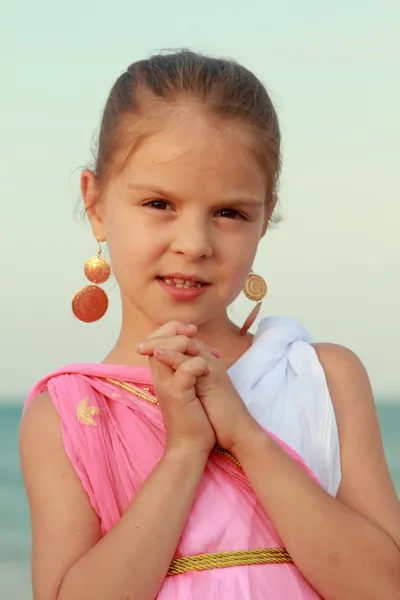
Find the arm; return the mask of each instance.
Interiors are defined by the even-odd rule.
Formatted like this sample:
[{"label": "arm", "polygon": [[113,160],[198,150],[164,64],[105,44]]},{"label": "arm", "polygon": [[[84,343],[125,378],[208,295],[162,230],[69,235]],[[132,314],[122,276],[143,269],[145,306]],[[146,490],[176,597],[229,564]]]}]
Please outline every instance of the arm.
[{"label": "arm", "polygon": [[335,410],[339,431],[343,479],[336,499],[332,498],[307,476],[275,442],[261,430],[233,449],[263,506],[276,527],[285,546],[299,569],[325,600],[395,600],[400,598],[400,505],[386,465],[372,393],[367,374],[357,357],[345,348],[331,345],[320,345],[315,347],[325,372]]},{"label": "arm", "polygon": [[98,519],[63,448],[59,419],[47,393],[32,400],[22,420],[20,435],[21,462],[31,510],[33,549],[32,559],[34,596],[35,600],[100,600],[151,600],[155,597],[164,579],[180,538],[208,457],[206,453],[190,453],[185,449],[174,448],[166,453],[129,508],[112,530],[102,538]]}]

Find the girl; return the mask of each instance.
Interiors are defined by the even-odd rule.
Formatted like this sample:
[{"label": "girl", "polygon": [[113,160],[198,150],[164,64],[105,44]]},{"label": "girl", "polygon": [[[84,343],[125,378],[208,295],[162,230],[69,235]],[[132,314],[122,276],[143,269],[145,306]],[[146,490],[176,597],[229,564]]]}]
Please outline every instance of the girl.
[{"label": "girl", "polygon": [[[137,600],[163,599],[296,600],[393,600],[400,597],[400,507],[386,466],[369,380],[358,358],[344,347],[312,343],[308,333],[292,319],[263,319],[254,338],[248,332],[266,290],[265,281],[251,270],[258,245],[273,217],[280,164],[280,136],[277,118],[266,90],[253,74],[237,64],[184,51],[150,58],[131,65],[114,85],[104,110],[95,169],[82,172],[81,189],[93,232],[100,245],[98,256],[86,262],[85,273],[93,284],[103,283],[109,275],[109,264],[101,255],[101,244],[107,240],[113,271],[121,289],[123,317],[119,339],[102,364],[76,364],[64,367],[42,379],[31,392],[21,426],[21,457],[32,517],[34,595],[36,600]],[[105,314],[108,299],[99,285],[90,285],[74,295],[73,311],[82,321],[93,321]],[[227,308],[242,290],[258,304],[241,330],[228,319]]]}]

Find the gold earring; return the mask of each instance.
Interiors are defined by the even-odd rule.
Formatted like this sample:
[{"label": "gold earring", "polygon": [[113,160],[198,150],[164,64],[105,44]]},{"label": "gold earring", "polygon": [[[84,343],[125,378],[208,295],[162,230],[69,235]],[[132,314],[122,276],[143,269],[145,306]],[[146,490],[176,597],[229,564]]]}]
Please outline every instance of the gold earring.
[{"label": "gold earring", "polygon": [[[76,318],[87,323],[96,321],[102,318],[106,312],[108,307],[108,298],[104,290],[97,285],[90,285],[78,290],[74,295],[72,301],[72,310]],[[99,238],[96,238],[98,245],[97,256],[92,257],[87,260],[84,266],[84,272],[88,280],[95,284],[103,283],[109,278],[111,270],[110,265],[106,259],[101,256],[102,250]]]},{"label": "gold earring", "polygon": [[247,298],[257,303],[248,316],[243,325],[239,334],[244,336],[251,327],[256,319],[262,306],[262,302],[267,293],[267,285],[264,279],[260,276],[255,274],[251,271],[246,281],[243,291]]}]

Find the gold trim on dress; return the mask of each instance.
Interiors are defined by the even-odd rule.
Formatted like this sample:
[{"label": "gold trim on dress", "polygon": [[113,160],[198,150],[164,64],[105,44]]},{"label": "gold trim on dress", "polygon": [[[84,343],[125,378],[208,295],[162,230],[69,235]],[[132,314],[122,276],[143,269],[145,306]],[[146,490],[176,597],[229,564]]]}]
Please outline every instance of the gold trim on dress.
[{"label": "gold trim on dress", "polygon": [[[200,571],[237,566],[264,564],[273,564],[294,563],[285,548],[275,548],[242,550],[226,552],[203,554],[192,556],[182,557],[172,560],[172,561],[166,576],[171,576],[193,571]],[[108,382],[132,394],[137,397],[154,405],[159,405],[158,400],[148,393],[150,388],[146,387],[144,390],[120,381],[110,378],[103,378]],[[216,445],[213,450],[221,455],[225,456],[231,460],[240,468],[242,467],[235,457],[228,451]]]},{"label": "gold trim on dress", "polygon": [[202,554],[195,556],[182,557],[173,560],[167,574],[168,576],[175,575],[191,571],[199,571],[237,566],[264,564],[271,564],[294,563],[285,548],[268,548],[266,549],[254,549],[215,553],[213,554]]},{"label": "gold trim on dress", "polygon": [[[155,398],[148,393],[144,393],[144,389],[147,392],[151,389],[148,387],[143,388],[143,391],[139,389],[124,382],[110,378],[104,378],[105,380],[114,385],[131,393],[135,396],[148,402],[154,405],[159,405],[159,403],[156,398]],[[214,451],[223,456],[225,456],[233,462],[240,468],[241,468],[240,464],[237,460],[229,451],[224,449],[217,445],[214,447]]]}]

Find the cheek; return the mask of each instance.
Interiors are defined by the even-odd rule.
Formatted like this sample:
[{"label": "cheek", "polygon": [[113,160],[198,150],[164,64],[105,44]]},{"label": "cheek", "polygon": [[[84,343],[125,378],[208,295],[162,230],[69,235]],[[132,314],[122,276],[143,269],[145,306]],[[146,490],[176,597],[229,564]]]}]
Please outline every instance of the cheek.
[{"label": "cheek", "polygon": [[224,250],[224,266],[223,271],[225,275],[224,279],[225,279],[227,285],[237,292],[241,290],[248,275],[251,271],[257,247],[253,240],[249,240],[249,243],[245,244],[232,244]]},{"label": "cheek", "polygon": [[137,223],[122,222],[114,222],[114,226],[109,228],[107,239],[109,251],[113,272],[120,286],[125,288],[131,286],[134,281],[142,280],[147,274],[151,276],[157,259],[163,250],[162,241],[159,236],[152,236],[146,228]]}]

